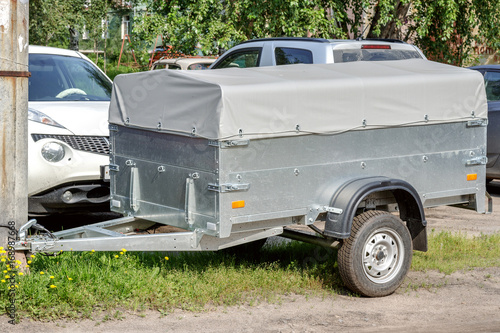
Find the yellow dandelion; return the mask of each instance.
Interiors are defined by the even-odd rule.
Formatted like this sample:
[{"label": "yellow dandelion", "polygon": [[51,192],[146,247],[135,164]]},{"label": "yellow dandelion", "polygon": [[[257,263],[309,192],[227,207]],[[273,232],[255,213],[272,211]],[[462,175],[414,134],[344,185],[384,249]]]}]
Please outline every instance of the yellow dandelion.
[{"label": "yellow dandelion", "polygon": [[33,254],[29,257],[34,258],[35,258],[35,255]]},{"label": "yellow dandelion", "polygon": [[70,277],[68,277],[68,280],[70,281],[74,280]]},{"label": "yellow dandelion", "polygon": [[21,263],[21,261],[17,260],[14,262],[20,265]]},{"label": "yellow dandelion", "polygon": [[168,255],[167,257],[166,255],[165,260],[167,260],[168,262],[169,258]]},{"label": "yellow dandelion", "polygon": [[120,256],[116,255],[113,257],[117,258]]},{"label": "yellow dandelion", "polygon": [[30,260],[28,260],[27,263],[30,264],[33,262]]},{"label": "yellow dandelion", "polygon": [[5,279],[9,279],[11,277],[9,275],[5,275]]},{"label": "yellow dandelion", "polygon": [[44,275],[44,272],[42,271],[41,270],[40,275]]},{"label": "yellow dandelion", "polygon": [[54,276],[50,276],[50,279],[54,279]]},{"label": "yellow dandelion", "polygon": [[122,252],[126,252],[127,250],[124,248],[121,249]]},{"label": "yellow dandelion", "polygon": [[31,266],[27,265],[24,267],[28,268]]},{"label": "yellow dandelion", "polygon": [[19,267],[19,265],[16,265],[15,268],[18,269]]},{"label": "yellow dandelion", "polygon": [[96,251],[93,249],[90,251],[93,253]]},{"label": "yellow dandelion", "polygon": [[19,284],[18,286],[16,283],[15,288],[19,288]]},{"label": "yellow dandelion", "polygon": [[6,260],[7,259],[3,258],[2,257],[1,262],[5,262]]},{"label": "yellow dandelion", "polygon": [[4,274],[7,273],[7,270],[4,270],[3,272]]},{"label": "yellow dandelion", "polygon": [[0,246],[0,250],[4,250],[4,247]]},{"label": "yellow dandelion", "polygon": [[0,281],[1,283],[5,283],[7,281],[3,279]]},{"label": "yellow dandelion", "polygon": [[23,272],[19,272],[18,275],[21,276],[25,274]]},{"label": "yellow dandelion", "polygon": [[125,252],[120,252],[120,255],[123,255],[124,253]]},{"label": "yellow dandelion", "polygon": [[7,271],[10,271],[12,269],[9,267],[8,266]]},{"label": "yellow dandelion", "polygon": [[57,288],[58,287],[54,285],[50,285],[50,288],[55,289],[53,288]]}]

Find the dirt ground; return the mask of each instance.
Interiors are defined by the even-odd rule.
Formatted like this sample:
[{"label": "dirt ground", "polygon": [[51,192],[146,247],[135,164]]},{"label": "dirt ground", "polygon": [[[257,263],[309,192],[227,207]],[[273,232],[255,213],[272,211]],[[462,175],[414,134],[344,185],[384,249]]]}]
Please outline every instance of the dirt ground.
[{"label": "dirt ground", "polygon": [[[383,298],[357,298],[346,296],[337,296],[320,298],[286,295],[274,304],[264,303],[253,306],[243,306],[211,309],[201,313],[196,313],[178,310],[165,316],[157,312],[150,311],[145,313],[121,313],[121,319],[106,320],[102,317],[76,322],[61,321],[42,323],[25,320],[15,326],[7,323],[7,317],[0,317],[0,332],[118,332],[122,333],[147,331],[154,332],[216,332],[220,333],[239,332],[339,332],[500,332],[500,267],[458,272],[448,275],[433,271],[427,272],[410,272],[405,282],[394,294]],[[429,232],[445,230],[464,233],[470,236],[500,232],[500,182],[494,182],[487,188],[493,198],[494,212],[490,215],[482,215],[472,211],[449,207],[440,207],[426,210],[426,215],[429,225]],[[423,285],[429,286],[415,291],[408,285]]]}]

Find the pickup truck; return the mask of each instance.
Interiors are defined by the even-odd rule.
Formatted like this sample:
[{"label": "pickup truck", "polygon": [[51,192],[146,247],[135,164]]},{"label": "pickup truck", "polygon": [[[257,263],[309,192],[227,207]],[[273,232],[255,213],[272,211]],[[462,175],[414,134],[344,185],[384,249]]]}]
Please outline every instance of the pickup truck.
[{"label": "pickup truck", "polygon": [[255,39],[243,42],[224,53],[210,68],[215,69],[234,67],[242,68],[296,64],[300,63],[309,64],[322,64],[359,61],[379,61],[413,59],[426,59],[423,53],[417,47],[398,40],[390,39],[370,39],[344,40],[313,38],[287,37],[271,38]]},{"label": "pickup truck", "polygon": [[[338,249],[338,267],[345,285],[357,293],[371,297],[391,294],[401,285],[411,265],[413,250],[427,251],[427,224],[423,208],[444,205],[455,205],[485,213],[492,210],[485,183],[487,104],[483,79],[479,72],[419,59],[397,61],[362,61],[337,64],[305,64],[242,69],[233,68],[199,71],[152,71],[122,75],[115,77],[109,112],[111,209],[125,217],[52,234],[28,236],[29,222],[20,229],[16,249],[38,252],[81,251],[114,251],[125,248],[129,251],[214,251],[259,241],[272,236],[282,236]],[[161,234],[135,234],[155,223],[180,228],[184,231]],[[297,226],[311,231],[297,230]]]}]

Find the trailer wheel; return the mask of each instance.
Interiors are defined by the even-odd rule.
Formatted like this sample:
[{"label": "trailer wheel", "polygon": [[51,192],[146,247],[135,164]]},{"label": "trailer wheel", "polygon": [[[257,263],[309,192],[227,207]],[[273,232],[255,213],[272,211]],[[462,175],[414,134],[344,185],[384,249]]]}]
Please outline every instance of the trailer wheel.
[{"label": "trailer wheel", "polygon": [[399,218],[389,213],[381,211],[367,211],[354,218],[350,237],[344,241],[338,253],[338,265],[342,279],[347,287],[353,291],[368,297],[379,297],[392,294],[402,283],[410,268],[412,257],[412,240],[408,229]]},{"label": "trailer wheel", "polygon": [[251,256],[256,253],[260,252],[261,248],[263,247],[267,240],[267,238],[263,238],[255,241],[236,246],[224,249],[225,252],[232,255],[244,255]]}]

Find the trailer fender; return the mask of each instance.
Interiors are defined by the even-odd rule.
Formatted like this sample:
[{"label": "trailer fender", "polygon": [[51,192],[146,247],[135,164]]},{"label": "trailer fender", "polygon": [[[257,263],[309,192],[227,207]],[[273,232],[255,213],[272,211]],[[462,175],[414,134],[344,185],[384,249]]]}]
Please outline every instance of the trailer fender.
[{"label": "trailer fender", "polygon": [[328,212],[326,217],[325,230],[325,235],[341,239],[345,239],[350,236],[353,219],[356,215],[357,209],[362,201],[369,195],[377,192],[388,191],[392,193],[398,205],[401,220],[405,221],[411,235],[413,242],[413,249],[421,251],[427,251],[427,245],[426,222],[422,203],[415,188],[406,181],[384,177],[370,177],[368,178],[358,178],[352,179],[346,182],[336,190],[331,200],[330,207],[334,207],[340,209],[341,213]]}]

